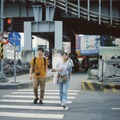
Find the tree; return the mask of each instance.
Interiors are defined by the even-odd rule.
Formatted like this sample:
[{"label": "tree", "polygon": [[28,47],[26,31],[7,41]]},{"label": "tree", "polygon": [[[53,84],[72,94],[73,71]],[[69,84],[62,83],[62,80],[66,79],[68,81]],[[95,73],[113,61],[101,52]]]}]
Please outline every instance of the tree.
[{"label": "tree", "polygon": [[100,45],[103,46],[115,46],[114,41],[115,43],[115,37],[111,36],[103,35],[101,35],[99,39],[100,41]]}]

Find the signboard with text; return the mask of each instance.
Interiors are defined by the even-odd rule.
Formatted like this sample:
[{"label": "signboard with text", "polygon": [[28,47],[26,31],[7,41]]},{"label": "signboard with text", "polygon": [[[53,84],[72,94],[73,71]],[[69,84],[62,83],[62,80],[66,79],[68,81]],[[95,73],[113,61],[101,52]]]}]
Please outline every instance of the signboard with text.
[{"label": "signboard with text", "polygon": [[99,54],[99,46],[100,44],[98,39],[96,39],[100,36],[88,35],[84,35],[82,36],[77,36],[76,43],[76,53],[79,49],[80,51],[80,55],[92,55]]}]

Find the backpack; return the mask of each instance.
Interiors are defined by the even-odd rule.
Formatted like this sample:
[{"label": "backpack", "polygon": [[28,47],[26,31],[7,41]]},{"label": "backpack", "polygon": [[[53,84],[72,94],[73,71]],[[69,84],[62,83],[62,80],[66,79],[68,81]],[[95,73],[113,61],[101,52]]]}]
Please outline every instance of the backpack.
[{"label": "backpack", "polygon": [[[44,70],[46,70],[46,58],[44,56]],[[34,57],[34,67],[36,62],[36,57]],[[33,69],[33,73],[35,70],[35,66]]]}]

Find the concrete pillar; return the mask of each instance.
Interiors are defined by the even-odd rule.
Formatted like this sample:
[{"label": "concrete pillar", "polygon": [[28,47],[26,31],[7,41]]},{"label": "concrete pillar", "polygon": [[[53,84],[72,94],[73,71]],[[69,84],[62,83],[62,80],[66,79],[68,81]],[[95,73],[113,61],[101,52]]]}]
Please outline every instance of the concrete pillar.
[{"label": "concrete pillar", "polygon": [[54,37],[51,37],[49,40],[49,45],[50,55],[49,59],[52,60],[52,51],[54,48]]},{"label": "concrete pillar", "polygon": [[73,35],[71,41],[71,53],[76,53],[76,42],[75,35]]},{"label": "concrete pillar", "polygon": [[63,25],[62,21],[55,21],[55,39],[54,44],[55,42],[54,48],[57,49],[62,49],[63,35]]},{"label": "concrete pillar", "polygon": [[53,48],[54,50],[54,38],[50,38],[52,39],[49,39],[49,49],[51,53]]},{"label": "concrete pillar", "polygon": [[32,50],[32,41],[31,28],[31,22],[24,22],[24,50]]}]

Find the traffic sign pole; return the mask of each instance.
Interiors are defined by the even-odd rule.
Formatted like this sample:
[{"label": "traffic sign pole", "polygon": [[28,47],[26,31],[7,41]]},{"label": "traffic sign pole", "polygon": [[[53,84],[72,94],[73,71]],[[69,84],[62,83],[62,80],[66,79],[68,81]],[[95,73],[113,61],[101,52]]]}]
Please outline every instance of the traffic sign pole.
[{"label": "traffic sign pole", "polygon": [[16,51],[14,49],[14,82],[16,82]]},{"label": "traffic sign pole", "polygon": [[[1,28],[0,33],[1,31],[0,35],[1,33],[1,40],[3,43],[3,35],[4,27],[3,29],[4,21],[4,0],[1,0],[0,3],[1,11],[0,9],[1,14],[0,12],[1,16],[0,18],[1,22]],[[0,58],[0,62],[1,66],[0,65],[1,69],[0,80],[0,82],[8,82],[8,80],[4,74],[3,65],[3,61],[4,63],[3,59]]]}]

